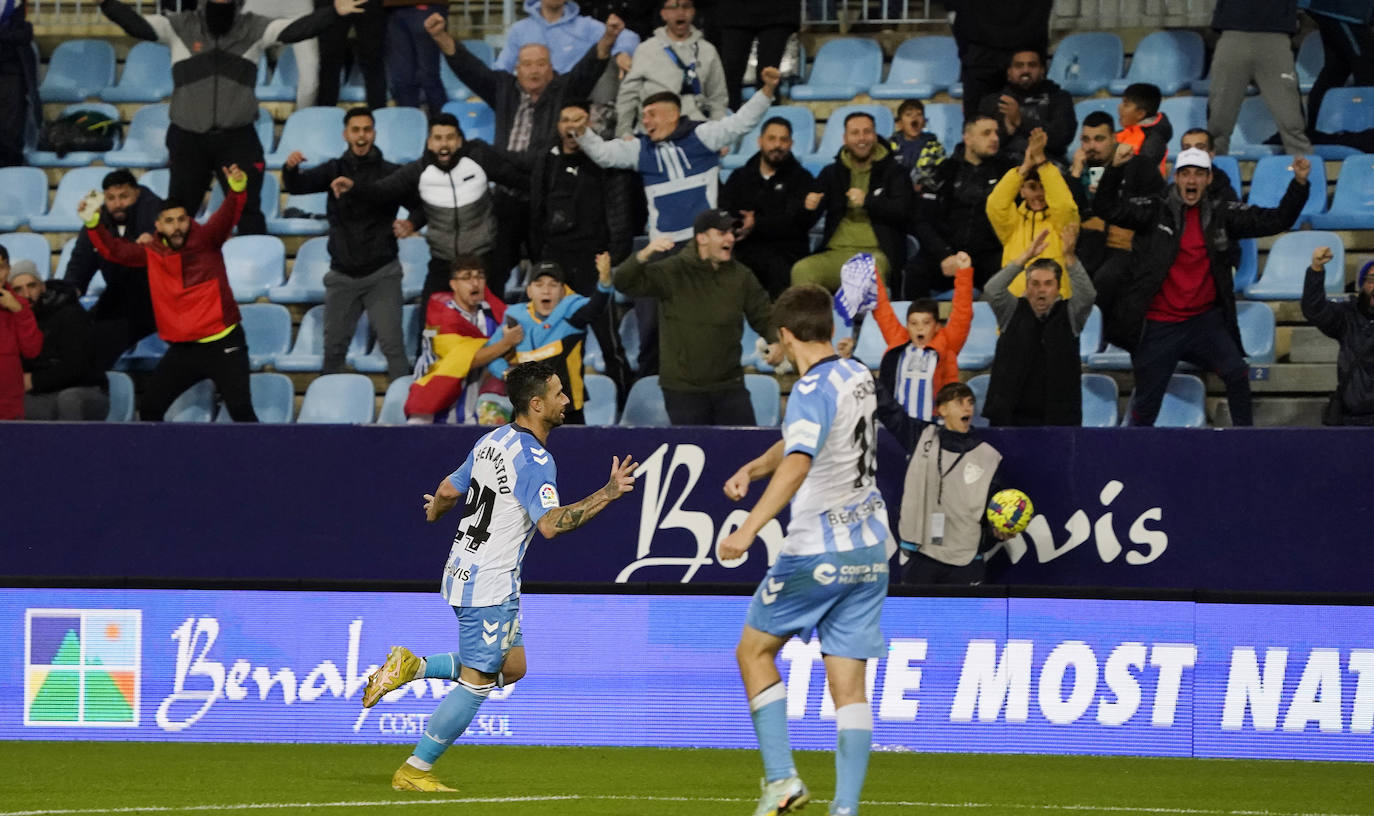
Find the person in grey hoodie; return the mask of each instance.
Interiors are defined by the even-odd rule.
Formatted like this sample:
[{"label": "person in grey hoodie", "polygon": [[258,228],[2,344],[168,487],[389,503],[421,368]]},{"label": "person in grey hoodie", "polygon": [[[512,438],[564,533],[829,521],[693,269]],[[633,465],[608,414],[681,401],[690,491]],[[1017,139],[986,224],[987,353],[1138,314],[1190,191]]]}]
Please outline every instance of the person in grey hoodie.
[{"label": "person in grey hoodie", "polygon": [[671,92],[681,97],[681,115],[696,121],[721,119],[727,114],[728,92],[725,73],[719,53],[692,24],[696,9],[689,0],[663,0],[659,13],[665,25],[655,29],[654,36],[640,44],[635,50],[629,72],[621,82],[616,104],[616,137],[623,137],[634,132],[643,100],[658,93]]},{"label": "person in grey hoodie", "polygon": [[[604,35],[605,23],[590,16],[581,14],[579,6],[574,0],[525,0],[524,7],[528,16],[513,23],[507,31],[505,45],[495,62],[494,68],[515,74],[520,49],[531,43],[544,45],[548,48],[554,71],[566,75]],[[640,42],[640,37],[632,31],[622,30],[616,37],[610,53],[621,71],[628,71],[633,53]]]}]

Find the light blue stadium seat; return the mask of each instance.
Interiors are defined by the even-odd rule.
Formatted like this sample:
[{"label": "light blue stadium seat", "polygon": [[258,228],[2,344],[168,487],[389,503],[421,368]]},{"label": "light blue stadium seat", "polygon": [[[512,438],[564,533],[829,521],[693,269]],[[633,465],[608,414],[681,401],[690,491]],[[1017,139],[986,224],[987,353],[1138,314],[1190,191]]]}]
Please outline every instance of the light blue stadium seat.
[{"label": "light blue stadium seat", "polygon": [[[267,84],[260,82],[264,72],[260,67],[259,76],[259,83],[256,89],[257,98],[264,102],[290,102],[296,100],[296,88],[298,72],[294,49],[288,47],[282,49],[278,57],[276,68]],[[265,56],[263,65],[265,68]]]},{"label": "light blue stadium seat", "polygon": [[966,384],[973,391],[975,403],[975,411],[970,423],[973,427],[989,427],[989,421],[981,415],[985,406],[986,396],[990,380],[990,374],[981,374],[968,380]]},{"label": "light blue stadium seat", "polygon": [[82,229],[83,225],[76,211],[78,204],[91,190],[102,191],[102,182],[109,169],[104,167],[78,167],[67,171],[61,178],[48,214],[30,216],[29,229],[42,232],[76,232]]},{"label": "light blue stadium seat", "polygon": [[1170,145],[1170,152],[1176,154],[1178,142],[1184,132],[1193,128],[1207,128],[1207,98],[1199,96],[1175,96],[1164,99],[1161,103],[1160,109],[1168,119],[1172,126],[1175,143]]},{"label": "light blue stadium seat", "polygon": [[1237,198],[1241,198],[1241,172],[1238,159],[1232,155],[1213,156],[1213,169],[1225,171],[1236,194]]},{"label": "light blue stadium seat", "polygon": [[886,80],[870,88],[869,95],[876,99],[928,98],[958,82],[960,66],[957,50],[953,37],[928,35],[914,37],[904,41],[893,55]]},{"label": "light blue stadium seat", "polygon": [[278,357],[287,353],[291,342],[291,314],[285,307],[274,303],[254,304],[240,306],[241,323],[247,339],[250,367],[254,372],[275,363]]},{"label": "light blue stadium seat", "polygon": [[340,86],[339,102],[356,103],[362,103],[366,101],[366,91],[363,74],[360,63],[355,59],[351,67]]},{"label": "light blue stadium seat", "polygon": [[164,199],[168,197],[170,184],[170,170],[166,168],[155,168],[148,171],[138,178],[140,186],[146,187],[159,197]]},{"label": "light blue stadium seat", "polygon": [[928,103],[924,106],[927,122],[925,130],[936,135],[947,155],[952,153],[954,147],[962,141],[963,114],[962,105],[957,103]]},{"label": "light blue stadium seat", "polygon": [[176,397],[166,411],[162,419],[167,422],[176,423],[207,423],[213,420],[217,401],[215,387],[211,380],[203,379],[188,388]]},{"label": "light blue stadium seat", "polygon": [[1114,129],[1118,127],[1118,107],[1121,101],[1121,97],[1095,97],[1076,102],[1074,106],[1075,115],[1080,125],[1089,114],[1096,112],[1104,112],[1111,116],[1114,124]]},{"label": "light blue stadium seat", "polygon": [[267,109],[260,106],[255,126],[257,133],[265,155],[271,152],[275,143],[275,121],[272,115]]},{"label": "light blue stadium seat", "polygon": [[[114,151],[73,151],[60,156],[55,152],[26,147],[24,151],[25,162],[31,166],[39,167],[70,168],[87,167],[115,152],[120,146],[120,138],[116,137]],[[81,111],[90,111],[102,114],[117,122],[121,120],[120,114],[114,106],[104,102],[79,102],[66,106],[59,116],[64,116]]]},{"label": "light blue stadium seat", "polygon": [[[1263,156],[1256,164],[1253,172],[1247,202],[1252,205],[1270,208],[1278,206],[1293,177],[1292,157],[1285,155]],[[1312,215],[1323,212],[1326,206],[1325,161],[1319,156],[1308,156],[1312,164],[1308,197],[1299,217],[1289,229],[1296,229],[1309,220]]]},{"label": "light blue stadium seat", "polygon": [[346,352],[346,363],[361,373],[374,373],[385,370],[384,359],[380,369],[367,367],[367,355],[371,333],[370,322],[365,310],[359,317]]},{"label": "light blue stadium seat", "polygon": [[634,311],[628,311],[622,319],[618,331],[622,346],[629,366],[632,371],[638,371],[639,367],[640,337],[637,316]]},{"label": "light blue stadium seat", "polygon": [[758,151],[758,140],[761,134],[764,122],[774,117],[782,117],[788,120],[792,127],[792,135],[794,143],[792,149],[794,155],[802,155],[812,152],[814,145],[815,123],[814,116],[809,107],[798,105],[779,105],[771,107],[765,115],[764,119],[738,142],[735,150],[723,157],[721,163],[723,168],[734,169],[744,166]]},{"label": "light blue stadium seat", "polygon": [[[329,193],[322,192],[309,194],[296,194],[288,195],[281,212],[267,219],[268,233],[276,235],[326,235],[329,229],[329,223],[326,217],[304,217],[294,216],[294,212],[322,216],[326,216]],[[293,212],[293,217],[286,216],[287,211]]]},{"label": "light blue stadium seat", "polygon": [[604,374],[606,369],[604,354],[594,332],[586,332],[583,350],[583,358],[584,368],[590,368],[596,372]]},{"label": "light blue stadium seat", "polygon": [[310,383],[306,391],[296,423],[309,424],[331,423],[342,424],[365,424],[373,422],[375,395],[371,379],[361,374],[341,373],[320,376]]},{"label": "light blue stadium seat", "polygon": [[1125,350],[1113,344],[1108,343],[1102,351],[1089,355],[1087,362],[1090,368],[1101,370],[1132,370],[1131,355]]},{"label": "light blue stadium seat", "polygon": [[[285,375],[277,373],[253,373],[250,379],[250,395],[253,408],[259,423],[268,424],[284,424],[293,422],[295,392],[292,380]],[[216,423],[229,423],[233,421],[227,406],[221,405],[215,419]]]},{"label": "light blue stadium seat", "polygon": [[[863,321],[853,355],[872,370],[877,370],[888,348],[888,345],[876,318],[869,314]],[[905,324],[907,311],[912,301],[896,301],[891,303],[892,308],[899,321]]]},{"label": "light blue stadium seat", "polygon": [[844,120],[850,113],[861,112],[868,113],[874,118],[876,131],[879,136],[888,136],[893,132],[894,118],[891,110],[885,106],[877,104],[854,104],[838,107],[828,118],[819,144],[815,153],[807,155],[797,154],[800,161],[813,164],[818,163],[820,167],[833,163],[838,152],[843,145],[844,129]]},{"label": "light blue stadium seat", "polygon": [[[269,169],[280,169],[291,152],[298,150],[307,158],[301,167],[310,167],[339,156],[347,148],[342,136],[342,113],[339,108],[315,106],[297,110],[286,120],[277,149],[266,156],[266,164]],[[294,98],[294,85],[291,93]]]},{"label": "light blue stadium seat", "polygon": [[74,39],[59,43],[51,56],[46,74],[39,88],[39,97],[44,102],[79,102],[95,96],[115,82],[116,61],[114,49],[110,42],[102,39]]},{"label": "light blue stadium seat", "polygon": [[137,42],[129,51],[118,84],[103,89],[100,93],[101,100],[112,103],[151,103],[160,102],[169,97],[173,90],[173,82],[169,47],[163,43]]},{"label": "light blue stadium seat", "polygon": [[1239,159],[1256,159],[1281,152],[1281,148],[1277,145],[1263,144],[1266,140],[1277,134],[1278,130],[1269,112],[1265,102],[1261,97],[1246,98],[1242,103],[1236,124],[1232,134],[1229,149],[1229,154]]},{"label": "light blue stadium seat", "polygon": [[[349,350],[347,361],[357,371],[363,373],[387,373],[386,359],[373,331],[365,312],[360,318],[358,327]],[[408,357],[414,363],[414,352],[419,343],[419,339],[422,323],[417,304],[402,305],[403,345]]]},{"label": "light blue stadium seat", "polygon": [[391,382],[388,387],[384,397],[383,404],[378,414],[376,422],[380,425],[402,425],[407,423],[404,408],[414,377],[410,375],[405,375]]},{"label": "light blue stadium seat", "polygon": [[588,374],[584,376],[585,392],[585,399],[583,407],[585,421],[588,426],[611,426],[616,424],[617,400],[617,390],[614,380],[602,374]]},{"label": "light blue stadium seat", "polygon": [[1164,96],[1170,96],[1187,87],[1192,80],[1200,78],[1204,67],[1204,45],[1200,34],[1189,30],[1154,31],[1139,42],[1133,55],[1131,64],[1124,77],[1108,82],[1108,90],[1114,94],[1121,94],[1129,84],[1142,82],[1156,85]]},{"label": "light blue stadium seat", "polygon": [[782,421],[781,395],[778,381],[771,375],[746,373],[744,386],[748,389],[757,427],[777,427]]},{"label": "light blue stadium seat", "polygon": [[[279,216],[280,202],[280,183],[275,175],[266,172],[263,177],[262,187],[260,193],[260,207],[269,224]],[[205,223],[222,204],[224,200],[224,189],[217,181],[213,181],[211,186],[209,200],[204,210],[198,217],[198,221]]]},{"label": "light blue stadium seat", "polygon": [[[1358,154],[1343,160],[1332,202],[1327,213],[1310,215],[1309,222],[1314,228],[1327,230],[1338,229],[1374,229],[1374,154]],[[1314,169],[1313,178],[1317,177]]]},{"label": "light blue stadium seat", "polygon": [[747,319],[742,319],[741,355],[740,362],[741,366],[752,366],[761,373],[771,373],[775,370],[763,359],[763,355],[759,354],[757,346],[758,334],[749,324]]},{"label": "light blue stadium seat", "polygon": [[0,168],[0,231],[10,232],[28,224],[31,215],[43,213],[47,207],[48,176],[41,170],[35,167],[16,166]]},{"label": "light blue stadium seat", "polygon": [[127,374],[116,371],[106,371],[109,395],[109,406],[106,418],[106,422],[128,422],[134,420],[135,397],[134,386],[131,378]]},{"label": "light blue stadium seat", "polygon": [[1081,375],[1082,411],[1081,427],[1115,427],[1118,419],[1118,388],[1115,380],[1108,375],[1086,373]]},{"label": "light blue stadium seat", "polygon": [[1192,428],[1204,428],[1207,424],[1205,401],[1206,389],[1202,380],[1194,375],[1176,373],[1172,375],[1155,422],[1155,427]]},{"label": "light blue stadium seat", "polygon": [[1299,49],[1296,60],[1296,66],[1300,91],[1303,95],[1309,93],[1317,76],[1324,66],[1324,49],[1322,45],[1320,35],[1316,32],[1310,32],[1304,39]]},{"label": "light blue stadium seat", "polygon": [[229,281],[236,300],[241,303],[249,303],[265,295],[272,286],[280,285],[284,277],[285,250],[281,240],[273,236],[251,235],[231,237],[224,245],[222,250]]},{"label": "light blue stadium seat", "polygon": [[1258,280],[1259,273],[1258,262],[1258,243],[1256,239],[1242,239],[1238,241],[1241,252],[1240,262],[1234,273],[1234,291],[1241,292],[1248,286]]},{"label": "light blue stadium seat", "polygon": [[323,237],[309,239],[297,249],[291,273],[284,284],[268,288],[267,297],[274,303],[320,303],[324,301],[325,291],[323,278],[329,270],[331,259],[328,248],[328,239]]},{"label": "light blue stadium seat", "polygon": [[123,146],[104,155],[105,164],[112,167],[151,168],[162,167],[168,163],[168,153],[165,143],[170,123],[167,104],[147,104],[137,110],[131,122]]},{"label": "light blue stadium seat", "polygon": [[671,425],[664,403],[664,398],[657,374],[639,379],[631,386],[619,423],[622,426],[666,427]]},{"label": "light blue stadium seat", "polygon": [[11,265],[15,262],[22,259],[33,261],[41,279],[49,279],[51,275],[51,249],[46,238],[40,234],[30,233],[10,233],[0,234],[0,243],[8,251]]},{"label": "light blue stadium seat", "polygon": [[423,284],[428,272],[430,256],[427,240],[419,235],[398,241],[398,257],[403,269],[402,286],[403,299],[417,298],[423,292]]},{"label": "light blue stadium seat", "polygon": [[1099,307],[1094,304],[1079,336],[1080,354],[1081,359],[1085,364],[1091,355],[1096,353],[1101,349],[1103,340],[1103,317]]},{"label": "light blue stadium seat", "polygon": [[1074,96],[1090,95],[1103,88],[1112,80],[1121,76],[1124,62],[1124,50],[1121,40],[1116,34],[1101,32],[1083,32],[1070,34],[1062,39],[1056,47],[1047,73],[1048,77]]},{"label": "light blue stadium seat", "polygon": [[166,352],[169,346],[156,334],[149,334],[143,338],[132,348],[115,361],[114,368],[119,371],[151,371]]},{"label": "light blue stadium seat", "polygon": [[375,110],[376,144],[388,161],[399,164],[415,160],[422,155],[427,136],[427,120],[420,108],[408,107],[387,107]]},{"label": "light blue stadium seat", "polygon": [[1340,236],[1333,232],[1312,230],[1286,233],[1278,236],[1268,253],[1260,280],[1244,289],[1244,295],[1251,300],[1300,300],[1303,282],[1314,249],[1320,246],[1331,247],[1334,258],[1325,268],[1325,290],[1328,295],[1340,294],[1345,282],[1345,266],[1344,249]]},{"label": "light blue stadium seat", "polygon": [[847,100],[866,92],[881,82],[882,74],[883,52],[877,41],[865,38],[843,37],[826,41],[816,54],[807,83],[791,86],[790,97],[797,100]]},{"label": "light blue stadium seat", "polygon": [[494,141],[495,127],[494,111],[484,101],[450,101],[442,107],[443,112],[453,114],[459,121],[465,139],[477,139],[490,143]]},{"label": "light blue stadium seat", "polygon": [[[59,256],[59,261],[52,274],[50,279],[64,279],[77,239],[73,237],[67,239],[63,244]],[[87,288],[87,295],[93,294],[97,295],[104,291],[105,284],[102,273],[97,271]],[[97,280],[100,281],[97,288]]]},{"label": "light blue stadium seat", "polygon": [[467,50],[480,60],[488,67],[494,67],[496,56],[496,51],[492,44],[482,39],[465,39],[461,42]]},{"label": "light blue stadium seat", "polygon": [[[1323,99],[1316,121],[1316,130],[1325,133],[1358,132],[1374,129],[1374,87],[1332,87]],[[1319,144],[1314,146],[1314,152],[1328,159],[1343,159],[1359,153],[1355,148],[1343,145]]]},{"label": "light blue stadium seat", "polygon": [[1275,350],[1275,316],[1271,308],[1265,303],[1240,301],[1236,303],[1238,324],[1245,356],[1251,364],[1265,364],[1275,362],[1276,357]]},{"label": "light blue stadium seat", "polygon": [[992,362],[998,337],[996,318],[989,304],[983,301],[976,301],[973,305],[973,316],[968,337],[958,356],[958,367],[963,370],[979,370],[988,368]]},{"label": "light blue stadium seat", "polygon": [[468,99],[473,93],[454,73],[446,60],[440,59],[440,76],[441,80],[450,101],[460,101]]}]

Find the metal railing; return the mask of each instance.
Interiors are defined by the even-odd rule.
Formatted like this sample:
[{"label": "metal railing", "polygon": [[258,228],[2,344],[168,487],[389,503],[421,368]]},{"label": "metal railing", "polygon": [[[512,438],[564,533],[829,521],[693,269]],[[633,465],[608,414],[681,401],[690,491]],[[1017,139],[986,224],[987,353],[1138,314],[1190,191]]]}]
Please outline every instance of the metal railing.
[{"label": "metal railing", "polygon": [[933,9],[931,0],[801,0],[803,27],[820,28],[836,26],[845,31],[852,25],[888,25],[941,22],[946,19],[943,3]]},{"label": "metal railing", "polygon": [[[450,14],[459,24],[460,30],[476,34],[503,33],[516,18],[516,0],[460,0],[450,3]],[[85,24],[102,22],[105,18],[99,10],[99,0],[29,0],[27,13],[29,22],[37,24]],[[123,0],[142,14],[153,14],[160,10],[179,11],[184,0]]]},{"label": "metal railing", "polygon": [[[1209,25],[1216,0],[1055,0],[1052,22],[1055,29],[1096,30],[1133,27],[1193,27]],[[818,29],[837,27],[843,31],[854,25],[885,25],[941,23],[947,20],[945,2],[930,0],[800,0],[803,26]],[[1019,0],[1004,0],[1011,4]]]}]

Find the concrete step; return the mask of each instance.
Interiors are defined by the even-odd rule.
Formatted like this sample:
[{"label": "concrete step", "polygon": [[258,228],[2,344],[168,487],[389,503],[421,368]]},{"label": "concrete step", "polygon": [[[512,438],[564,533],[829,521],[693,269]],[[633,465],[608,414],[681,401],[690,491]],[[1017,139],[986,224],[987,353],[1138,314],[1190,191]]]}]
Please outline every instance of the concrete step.
[{"label": "concrete step", "polygon": [[[1327,403],[1327,397],[1312,396],[1308,397],[1257,397],[1253,402],[1254,424],[1259,427],[1318,427],[1322,425],[1321,417]],[[1224,397],[1209,397],[1207,411],[1211,423],[1218,427],[1232,427],[1229,407]]]},{"label": "concrete step", "polygon": [[1287,330],[1290,336],[1287,360],[1291,363],[1311,363],[1332,364],[1336,363],[1339,346],[1337,341],[1326,336],[1313,326],[1295,326]]}]

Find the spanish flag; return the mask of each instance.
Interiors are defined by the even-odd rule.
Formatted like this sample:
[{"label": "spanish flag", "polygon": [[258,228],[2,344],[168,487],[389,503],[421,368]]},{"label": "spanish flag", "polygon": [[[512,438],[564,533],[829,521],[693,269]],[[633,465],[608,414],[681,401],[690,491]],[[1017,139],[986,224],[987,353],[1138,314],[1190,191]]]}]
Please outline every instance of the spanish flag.
[{"label": "spanish flag", "polygon": [[474,325],[457,306],[451,291],[434,292],[427,304],[422,352],[416,367],[415,380],[410,389],[405,406],[406,416],[421,414],[439,416],[447,412],[462,397],[476,353],[499,331],[505,316],[506,304],[487,288],[478,319],[482,326]]}]

